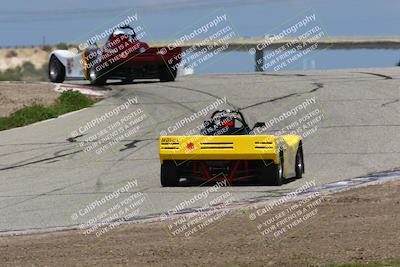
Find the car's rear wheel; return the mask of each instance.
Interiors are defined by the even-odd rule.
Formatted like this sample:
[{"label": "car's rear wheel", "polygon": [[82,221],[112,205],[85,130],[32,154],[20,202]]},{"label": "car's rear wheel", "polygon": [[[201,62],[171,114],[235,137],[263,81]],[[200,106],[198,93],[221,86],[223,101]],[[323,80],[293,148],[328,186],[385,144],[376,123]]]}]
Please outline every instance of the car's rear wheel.
[{"label": "car's rear wheel", "polygon": [[175,163],[174,161],[164,161],[162,165],[161,166],[161,184],[163,187],[167,187],[176,186],[179,184],[179,177],[178,168]]},{"label": "car's rear wheel", "polygon": [[296,161],[295,165],[296,179],[301,179],[304,172],[304,161],[302,147],[300,142],[300,144],[296,154]]},{"label": "car's rear wheel", "polygon": [[280,152],[280,161],[277,165],[273,161],[269,162],[262,162],[261,171],[260,178],[259,176],[260,182],[260,183],[264,185],[279,186],[283,184],[283,156]]},{"label": "car's rear wheel", "polygon": [[89,69],[89,80],[92,85],[103,85],[105,84],[107,79],[105,74],[101,71],[96,70],[96,69],[97,68],[93,67]]},{"label": "car's rear wheel", "polygon": [[52,82],[58,83],[62,83],[65,79],[65,68],[64,66],[59,60],[56,56],[52,55],[49,61],[49,67],[48,72],[49,80]]},{"label": "car's rear wheel", "polygon": [[161,82],[168,82],[173,81],[176,79],[177,73],[177,68],[175,67],[171,67],[163,65],[164,66],[160,66],[160,76],[159,78]]}]

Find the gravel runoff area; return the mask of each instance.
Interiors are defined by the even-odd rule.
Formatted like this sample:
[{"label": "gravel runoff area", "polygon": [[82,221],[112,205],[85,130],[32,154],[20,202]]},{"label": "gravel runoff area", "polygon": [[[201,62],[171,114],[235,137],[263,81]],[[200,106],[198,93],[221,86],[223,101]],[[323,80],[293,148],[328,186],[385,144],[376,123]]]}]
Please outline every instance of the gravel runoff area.
[{"label": "gravel runoff area", "polygon": [[[188,238],[172,236],[168,229],[169,221],[121,225],[99,237],[85,236],[81,230],[74,230],[42,234],[0,237],[0,266],[159,266],[190,266],[195,265],[214,266],[324,266],[328,264],[382,262],[389,260],[390,264],[384,266],[400,266],[400,181],[393,180],[388,182],[358,188],[334,194],[318,197],[323,199],[318,203],[316,216],[303,221],[274,240],[261,236],[256,221],[250,221],[249,216],[255,209],[234,211],[229,213],[214,226],[203,229],[202,233]],[[287,202],[271,210],[269,217],[277,215],[299,202]]]},{"label": "gravel runoff area", "polygon": [[56,99],[58,98],[59,94],[53,90],[55,85],[48,83],[40,83],[4,82],[0,82],[0,117],[5,117],[9,115],[13,112],[21,108],[25,105],[29,105],[34,102],[42,104],[47,106],[53,104]]}]

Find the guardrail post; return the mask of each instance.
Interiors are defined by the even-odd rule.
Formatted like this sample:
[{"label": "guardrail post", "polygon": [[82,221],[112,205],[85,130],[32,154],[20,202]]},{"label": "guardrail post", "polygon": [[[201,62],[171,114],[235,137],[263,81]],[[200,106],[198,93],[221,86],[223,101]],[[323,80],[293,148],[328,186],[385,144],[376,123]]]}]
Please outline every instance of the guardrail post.
[{"label": "guardrail post", "polygon": [[258,72],[263,72],[264,60],[264,55],[263,50],[256,49],[255,58],[255,71]]}]

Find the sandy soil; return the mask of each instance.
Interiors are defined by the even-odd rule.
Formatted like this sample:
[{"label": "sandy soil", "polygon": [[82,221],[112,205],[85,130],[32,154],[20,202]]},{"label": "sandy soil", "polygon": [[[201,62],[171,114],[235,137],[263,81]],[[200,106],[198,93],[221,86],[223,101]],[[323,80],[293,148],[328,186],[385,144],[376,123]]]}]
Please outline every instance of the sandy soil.
[{"label": "sandy soil", "polygon": [[[273,240],[263,237],[257,229],[257,219],[251,222],[248,217],[254,210],[232,212],[211,227],[204,228],[201,234],[189,238],[172,236],[168,229],[169,221],[142,224],[133,224],[120,226],[99,237],[86,236],[77,230],[53,233],[0,238],[0,266],[57,266],[61,265],[74,266],[169,266],[173,265],[180,266],[202,265],[206,266],[318,266],[333,263],[348,263],[377,261],[400,258],[400,181],[393,181],[382,184],[365,187],[318,198],[323,199],[318,206],[318,214],[291,229],[286,233]],[[293,206],[293,202],[287,202],[272,210],[267,216],[274,216],[289,207]]]},{"label": "sandy soil", "polygon": [[40,103],[46,105],[52,105],[59,95],[60,94],[53,90],[54,86],[55,85],[43,83],[6,83],[0,82],[0,117],[4,117],[17,110],[25,105],[28,105],[34,102]]},{"label": "sandy soil", "polygon": [[47,64],[49,56],[49,52],[47,52],[38,47],[33,48],[10,48],[0,49],[0,71],[3,71],[9,68],[14,68],[18,66],[22,66],[24,62],[31,62],[37,69],[42,68],[43,64]]}]

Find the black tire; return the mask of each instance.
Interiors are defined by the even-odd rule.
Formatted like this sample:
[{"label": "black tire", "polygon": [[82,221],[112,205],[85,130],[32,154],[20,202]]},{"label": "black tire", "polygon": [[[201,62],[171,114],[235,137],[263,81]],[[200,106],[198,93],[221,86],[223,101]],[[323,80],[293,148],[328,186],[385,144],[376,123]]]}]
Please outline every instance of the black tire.
[{"label": "black tire", "polygon": [[300,142],[296,155],[295,169],[296,175],[296,179],[301,179],[304,172],[304,161],[302,147],[301,143]]},{"label": "black tire", "polygon": [[98,71],[97,72],[96,67],[93,67],[89,69],[89,80],[92,85],[103,85],[106,83],[107,79],[106,74],[102,71]]},{"label": "black tire", "polygon": [[160,66],[160,74],[159,78],[161,82],[168,82],[175,81],[177,74],[177,68],[175,67],[171,67],[163,65],[164,66]]},{"label": "black tire", "polygon": [[64,66],[59,60],[56,56],[52,55],[49,61],[48,72],[48,76],[50,81],[54,83],[62,83],[65,79],[65,75],[66,75]]},{"label": "black tire", "polygon": [[273,161],[269,162],[262,162],[261,165],[261,173],[259,178],[260,182],[262,185],[281,186],[283,183],[283,155],[280,153],[281,160],[280,160],[279,164],[274,164],[274,162]]},{"label": "black tire", "polygon": [[178,169],[174,161],[165,161],[164,162],[161,166],[161,184],[163,187],[167,187],[176,186],[179,184],[179,178]]},{"label": "black tire", "polygon": [[130,84],[133,83],[134,79],[130,78],[124,78],[126,79],[122,79],[122,83],[126,84]]}]

